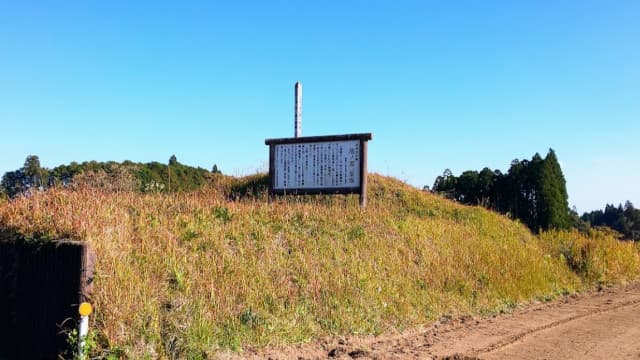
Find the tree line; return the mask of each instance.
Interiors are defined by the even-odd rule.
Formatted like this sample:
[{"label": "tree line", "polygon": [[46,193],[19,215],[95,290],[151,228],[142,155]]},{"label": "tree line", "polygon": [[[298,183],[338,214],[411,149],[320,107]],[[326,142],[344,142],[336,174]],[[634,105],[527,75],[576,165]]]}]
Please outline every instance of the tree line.
[{"label": "tree line", "polygon": [[620,203],[617,207],[612,204],[607,204],[603,210],[597,210],[582,214],[581,220],[589,226],[606,226],[618,232],[624,236],[624,238],[636,241],[640,241],[640,209],[636,209],[630,201],[627,201],[624,206]]},{"label": "tree line", "polygon": [[620,233],[625,239],[640,240],[640,209],[635,209],[629,200],[624,206],[606,205],[605,209],[592,211],[579,216],[576,211],[569,208],[565,179],[556,155],[553,149],[550,149],[544,159],[537,153],[529,160],[513,160],[509,169],[506,173],[486,167],[480,171],[469,170],[462,172],[461,176],[456,176],[447,168],[441,176],[436,178],[432,188],[433,192],[462,203],[470,205],[480,205],[518,219],[534,231],[553,229],[565,229],[573,227],[585,232],[592,227],[606,226]]},{"label": "tree line", "polygon": [[211,171],[198,167],[193,167],[179,163],[175,155],[171,156],[167,164],[157,162],[143,163],[137,163],[127,160],[121,163],[113,161],[105,162],[90,161],[81,163],[73,162],[50,169],[41,166],[38,155],[28,155],[22,168],[4,173],[0,185],[0,197],[12,197],[38,189],[42,190],[54,186],[78,186],[85,185],[112,190],[129,190],[147,192],[174,192],[195,190],[205,185],[210,177],[222,173],[215,164]]},{"label": "tree line", "polygon": [[480,205],[502,213],[518,219],[535,231],[555,228],[564,229],[572,226],[572,219],[569,207],[565,180],[555,152],[551,148],[544,159],[537,153],[529,160],[513,160],[507,173],[485,167],[480,172],[471,170],[465,171],[459,176],[454,176],[448,168],[442,175],[437,177],[433,186],[433,191],[465,204]]}]

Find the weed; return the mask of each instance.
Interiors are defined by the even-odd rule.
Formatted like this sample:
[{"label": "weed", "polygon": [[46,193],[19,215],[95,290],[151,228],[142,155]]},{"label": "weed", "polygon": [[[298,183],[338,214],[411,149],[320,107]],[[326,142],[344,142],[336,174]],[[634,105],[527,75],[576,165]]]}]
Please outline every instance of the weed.
[{"label": "weed", "polygon": [[574,232],[543,232],[537,237],[519,223],[480,207],[463,206],[379,175],[370,175],[368,208],[360,210],[356,196],[279,197],[266,202],[267,176],[260,175],[247,179],[218,178],[215,187],[190,192],[135,193],[126,191],[110,192],[92,188],[54,189],[0,203],[0,227],[14,229],[35,238],[44,233],[49,238],[68,236],[90,242],[97,254],[94,301],[97,309],[92,329],[100,339],[91,349],[92,357],[155,358],[212,358],[218,350],[240,351],[245,347],[292,344],[331,335],[355,333],[375,334],[390,329],[403,329],[437,319],[444,314],[492,314],[510,310],[519,302],[553,297],[591,287],[635,279],[640,276],[640,245],[618,241],[609,235],[597,233],[585,235]]},{"label": "weed", "polygon": [[231,221],[232,217],[232,216],[227,208],[222,206],[217,206],[213,208],[213,213],[214,217],[220,220],[224,223],[227,223]]},{"label": "weed", "polygon": [[87,354],[89,354],[97,348],[96,335],[94,331],[89,331],[83,340],[83,345],[80,349],[79,345],[81,340],[79,336],[78,329],[74,328],[67,332],[67,338],[68,350],[63,354],[64,358],[71,359],[81,360],[87,358]]}]

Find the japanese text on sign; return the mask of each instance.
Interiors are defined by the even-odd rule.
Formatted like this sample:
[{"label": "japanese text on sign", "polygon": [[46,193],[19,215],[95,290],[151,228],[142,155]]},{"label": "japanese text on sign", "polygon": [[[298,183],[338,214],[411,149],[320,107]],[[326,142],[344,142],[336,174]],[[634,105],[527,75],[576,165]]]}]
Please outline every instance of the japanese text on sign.
[{"label": "japanese text on sign", "polygon": [[360,186],[360,140],[350,140],[348,141],[338,141],[284,144],[275,145],[274,162],[274,189],[311,189],[334,188],[356,188]]}]

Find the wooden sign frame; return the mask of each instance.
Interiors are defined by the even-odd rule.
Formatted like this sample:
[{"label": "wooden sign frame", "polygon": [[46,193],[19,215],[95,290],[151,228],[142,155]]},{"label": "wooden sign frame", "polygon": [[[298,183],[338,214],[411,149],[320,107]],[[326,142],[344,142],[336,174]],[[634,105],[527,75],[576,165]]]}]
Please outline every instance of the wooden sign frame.
[{"label": "wooden sign frame", "polygon": [[[352,134],[288,138],[266,139],[265,144],[269,146],[269,174],[270,178],[269,191],[270,195],[279,195],[290,194],[295,195],[318,194],[345,194],[356,193],[360,195],[360,204],[362,207],[366,206],[367,198],[366,194],[367,182],[367,144],[372,138],[372,133],[361,133],[357,134]],[[276,182],[275,174],[276,168],[276,145],[302,144],[350,141],[359,140],[360,157],[359,158],[360,162],[359,166],[360,174],[359,185],[354,187],[341,187],[289,188],[285,189],[275,188]]]}]

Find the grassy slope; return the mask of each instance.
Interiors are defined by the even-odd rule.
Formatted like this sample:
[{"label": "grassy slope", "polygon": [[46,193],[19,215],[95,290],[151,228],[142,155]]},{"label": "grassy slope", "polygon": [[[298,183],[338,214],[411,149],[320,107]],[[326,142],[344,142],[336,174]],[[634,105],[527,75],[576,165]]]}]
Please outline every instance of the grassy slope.
[{"label": "grassy slope", "polygon": [[462,206],[412,188],[396,180],[373,174],[370,178],[369,207],[361,212],[356,197],[318,197],[281,199],[269,204],[260,200],[226,201],[228,195],[220,188],[185,194],[142,195],[130,192],[103,193],[92,190],[52,190],[0,204],[0,223],[28,233],[44,233],[52,237],[69,236],[90,241],[98,255],[95,301],[96,308],[95,327],[99,345],[94,354],[116,353],[128,357],[174,358],[203,357],[220,349],[304,342],[322,336],[349,333],[376,333],[418,325],[449,313],[489,313],[507,310],[519,302],[550,297],[602,283],[625,281],[639,277],[640,259],[636,246],[602,235],[587,238],[572,232],[546,233],[536,237],[520,224],[482,208]]}]

